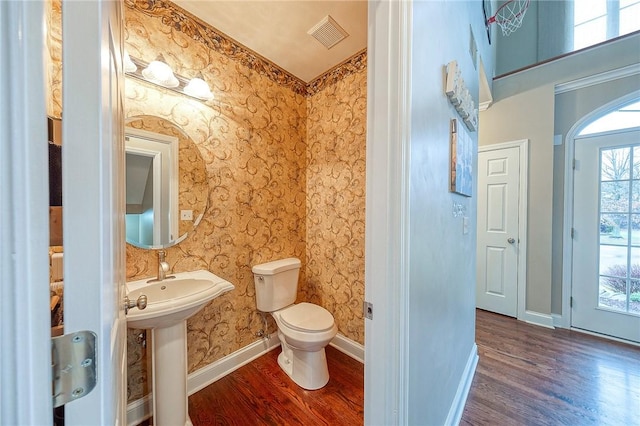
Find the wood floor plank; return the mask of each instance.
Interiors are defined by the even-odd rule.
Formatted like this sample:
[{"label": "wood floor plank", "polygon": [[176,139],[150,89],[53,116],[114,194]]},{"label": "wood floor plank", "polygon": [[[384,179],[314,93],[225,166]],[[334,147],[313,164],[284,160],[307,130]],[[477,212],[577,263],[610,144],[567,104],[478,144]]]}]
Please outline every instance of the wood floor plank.
[{"label": "wood floor plank", "polygon": [[[326,348],[330,379],[329,383],[320,390],[308,391],[297,386],[277,364],[277,357],[280,352],[279,348],[271,351],[193,395],[189,399],[189,411],[194,426],[221,425],[363,425],[364,377],[364,365],[332,347]],[[235,416],[236,411],[242,412]]]},{"label": "wood floor plank", "polygon": [[[528,324],[512,318],[477,310],[476,339],[480,359],[461,421],[465,426],[556,425],[587,426],[640,426],[640,348],[568,330],[559,329],[553,330]],[[223,425],[363,425],[364,387],[364,366],[331,346],[326,351],[331,379],[326,387],[315,391],[307,391],[295,385],[276,363],[280,349],[275,349],[193,395],[189,399],[189,410],[194,426]]]},{"label": "wood floor plank", "polygon": [[500,315],[477,310],[476,339],[480,357],[461,425],[640,425],[640,348],[564,329],[548,329],[528,324]]}]

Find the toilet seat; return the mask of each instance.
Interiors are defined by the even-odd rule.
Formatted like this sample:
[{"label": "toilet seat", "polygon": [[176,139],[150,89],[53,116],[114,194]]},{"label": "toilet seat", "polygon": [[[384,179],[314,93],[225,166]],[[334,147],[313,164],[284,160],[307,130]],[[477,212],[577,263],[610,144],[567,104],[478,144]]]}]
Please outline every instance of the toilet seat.
[{"label": "toilet seat", "polygon": [[305,332],[322,332],[331,329],[334,325],[334,319],[331,313],[322,307],[314,304],[304,302],[289,307],[281,311],[279,316],[284,325],[294,330]]}]

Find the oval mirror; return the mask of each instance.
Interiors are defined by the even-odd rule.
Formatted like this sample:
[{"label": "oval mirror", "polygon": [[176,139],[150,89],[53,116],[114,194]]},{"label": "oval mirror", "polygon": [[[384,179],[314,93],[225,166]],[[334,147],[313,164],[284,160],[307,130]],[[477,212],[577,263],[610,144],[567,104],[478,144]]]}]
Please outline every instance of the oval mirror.
[{"label": "oval mirror", "polygon": [[126,165],[126,241],[135,246],[148,249],[158,249],[172,246],[185,239],[189,232],[198,225],[207,206],[208,188],[204,161],[195,143],[180,127],[168,120],[156,116],[142,115],[126,119],[125,137]]}]

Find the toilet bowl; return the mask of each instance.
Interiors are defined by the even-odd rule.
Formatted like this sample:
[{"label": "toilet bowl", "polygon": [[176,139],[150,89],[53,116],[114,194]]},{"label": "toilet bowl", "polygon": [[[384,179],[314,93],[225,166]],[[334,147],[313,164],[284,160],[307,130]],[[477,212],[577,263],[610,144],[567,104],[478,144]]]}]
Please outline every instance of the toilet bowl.
[{"label": "toilet bowl", "polygon": [[337,327],[332,316],[325,308],[309,303],[300,303],[272,313],[278,327],[278,334],[282,347],[282,351],[278,358],[278,365],[300,386],[309,390],[313,390],[321,388],[329,382],[329,375],[326,358],[325,348],[337,333]]},{"label": "toilet bowl", "polygon": [[259,311],[271,313],[277,325],[282,351],[278,358],[278,364],[296,384],[305,389],[312,390],[321,388],[327,384],[329,379],[325,350],[326,345],[337,335],[337,327],[331,313],[322,307],[306,302],[295,304],[299,271],[301,264],[297,258],[288,258],[254,266],[252,269],[256,288],[256,302]]}]

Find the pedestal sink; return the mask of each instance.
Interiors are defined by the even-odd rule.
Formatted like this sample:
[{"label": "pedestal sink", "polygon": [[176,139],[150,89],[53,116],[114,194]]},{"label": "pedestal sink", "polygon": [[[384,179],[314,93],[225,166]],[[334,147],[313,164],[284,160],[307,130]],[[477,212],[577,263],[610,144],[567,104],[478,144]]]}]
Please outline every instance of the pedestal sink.
[{"label": "pedestal sink", "polygon": [[192,425],[188,415],[187,386],[187,361],[186,320],[195,314],[207,303],[218,296],[233,289],[233,284],[205,270],[191,272],[177,273],[159,282],[151,282],[147,279],[127,283],[129,300],[136,301],[140,295],[147,295],[147,305],[145,309],[132,308],[127,314],[127,327],[132,328],[152,329],[152,342],[153,407],[154,425],[165,426]]}]

